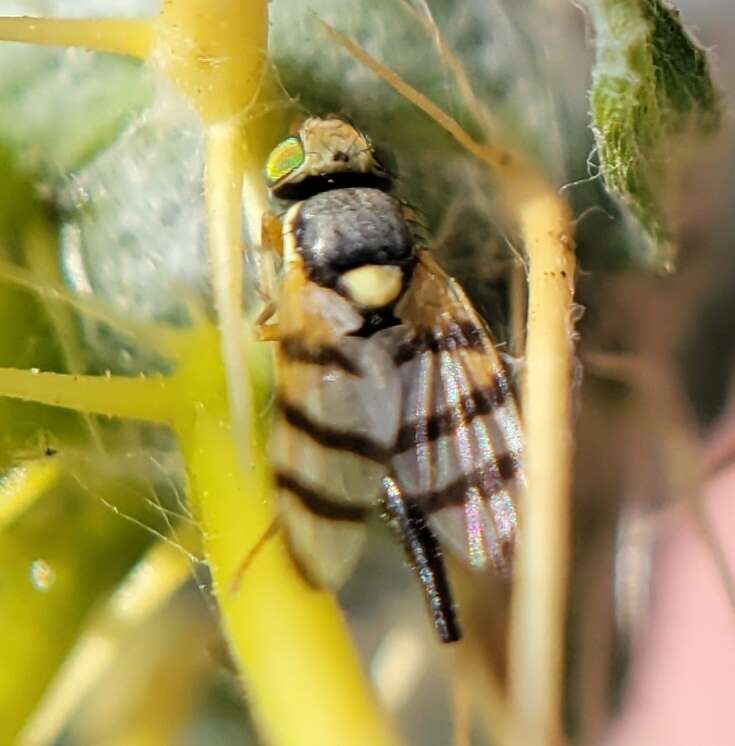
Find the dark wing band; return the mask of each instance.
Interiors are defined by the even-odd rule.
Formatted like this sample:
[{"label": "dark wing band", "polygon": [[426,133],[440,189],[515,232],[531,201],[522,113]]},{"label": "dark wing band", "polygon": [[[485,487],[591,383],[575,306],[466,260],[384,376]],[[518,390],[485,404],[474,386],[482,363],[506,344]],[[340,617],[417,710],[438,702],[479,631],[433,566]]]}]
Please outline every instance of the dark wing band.
[{"label": "dark wing band", "polygon": [[501,573],[509,570],[518,525],[514,501],[524,482],[521,425],[509,383],[488,331],[458,284],[442,271],[427,252],[423,252],[407,297],[396,311],[404,326],[380,333],[398,368],[402,386],[401,422],[391,462],[392,475],[405,497],[420,507],[447,546],[475,568],[491,564]]}]

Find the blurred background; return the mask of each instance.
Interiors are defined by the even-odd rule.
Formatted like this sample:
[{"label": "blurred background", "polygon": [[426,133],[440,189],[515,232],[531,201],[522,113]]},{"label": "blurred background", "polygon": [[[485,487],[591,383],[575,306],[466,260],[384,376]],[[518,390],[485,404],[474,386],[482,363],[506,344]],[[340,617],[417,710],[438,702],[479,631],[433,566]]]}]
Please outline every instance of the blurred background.
[{"label": "blurred background", "polygon": [[[679,0],[682,20],[708,51],[725,113],[721,131],[713,137],[682,136],[666,150],[672,178],[660,200],[677,239],[677,271],[662,275],[645,266],[643,238],[601,184],[588,111],[594,35],[583,10],[567,0],[436,0],[411,6],[422,18],[431,17],[465,67],[477,93],[515,145],[530,153],[573,205],[578,235],[578,375],[575,384],[576,445],[564,715],[570,744],[731,744],[734,729],[729,699],[735,675],[734,594],[729,568],[735,565],[735,408],[732,399],[735,304],[732,97],[735,93],[735,6],[726,0]],[[256,744],[246,700],[224,642],[175,443],[163,430],[0,399],[0,744]],[[153,68],[118,56],[0,44],[0,366],[123,375],[170,370],[170,362],[143,340],[147,323],[188,326],[199,312],[211,317],[202,190],[203,144],[198,118]],[[297,114],[338,112],[349,116],[398,161],[398,194],[421,211],[426,239],[468,291],[511,357],[523,351],[516,293],[524,278],[514,237],[487,173],[444,133],[324,37],[315,16],[326,18],[480,136],[445,59],[399,0],[314,0],[308,4],[275,0],[270,4],[272,76],[255,117],[271,117],[274,145]],[[376,518],[365,557],[339,597],[370,676],[409,744],[451,744],[458,712],[471,711],[470,743],[499,743],[508,721],[503,692],[509,589],[507,583],[450,567],[468,639],[451,651],[437,645],[418,589],[387,529]],[[150,16],[159,10],[152,0],[0,2],[0,15]],[[58,288],[102,302],[109,319],[63,304]]]}]

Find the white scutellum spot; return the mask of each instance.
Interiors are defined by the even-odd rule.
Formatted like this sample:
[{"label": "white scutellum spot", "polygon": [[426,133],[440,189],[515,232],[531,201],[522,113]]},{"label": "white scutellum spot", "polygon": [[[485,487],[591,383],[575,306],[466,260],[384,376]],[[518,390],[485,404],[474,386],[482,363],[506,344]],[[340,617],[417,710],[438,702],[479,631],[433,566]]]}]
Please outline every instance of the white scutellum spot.
[{"label": "white scutellum spot", "polygon": [[397,299],[401,291],[403,280],[403,274],[401,268],[393,266],[377,265],[366,265],[344,273],[340,279],[341,287],[349,299],[357,306],[362,309],[375,309],[384,307]]}]

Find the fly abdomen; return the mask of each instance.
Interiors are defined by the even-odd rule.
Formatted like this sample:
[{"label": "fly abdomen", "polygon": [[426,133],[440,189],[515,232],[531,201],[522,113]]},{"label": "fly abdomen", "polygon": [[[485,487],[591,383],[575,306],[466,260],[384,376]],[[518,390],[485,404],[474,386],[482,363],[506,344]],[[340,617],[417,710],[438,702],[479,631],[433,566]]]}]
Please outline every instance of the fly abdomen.
[{"label": "fly abdomen", "polygon": [[[390,359],[375,340],[343,336],[338,342],[310,340],[309,345],[295,339],[280,348],[278,359],[278,382],[270,453],[289,544],[305,575],[317,584],[337,587],[343,581],[357,557],[364,537],[364,519],[379,501],[398,427],[400,386]],[[321,561],[326,552],[330,562]]]},{"label": "fly abdomen", "polygon": [[[314,343],[308,348],[293,342],[280,348],[279,355],[279,376],[271,454],[281,486],[302,500],[306,509],[332,503],[337,516],[341,505],[370,507],[377,502],[393,451],[398,426],[400,383],[395,376],[389,356],[376,341],[359,338],[343,338],[339,347]],[[321,501],[310,500],[311,494],[320,494]]]}]

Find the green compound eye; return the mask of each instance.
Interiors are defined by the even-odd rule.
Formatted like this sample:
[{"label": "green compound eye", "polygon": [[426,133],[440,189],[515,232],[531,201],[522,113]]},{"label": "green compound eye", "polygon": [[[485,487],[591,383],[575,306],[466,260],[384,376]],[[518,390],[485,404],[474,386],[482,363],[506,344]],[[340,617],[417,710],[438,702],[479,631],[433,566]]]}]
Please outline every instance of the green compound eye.
[{"label": "green compound eye", "polygon": [[286,176],[301,166],[305,159],[305,154],[301,141],[298,137],[292,136],[286,139],[274,148],[269,157],[266,166],[266,178],[269,185],[273,185]]}]

